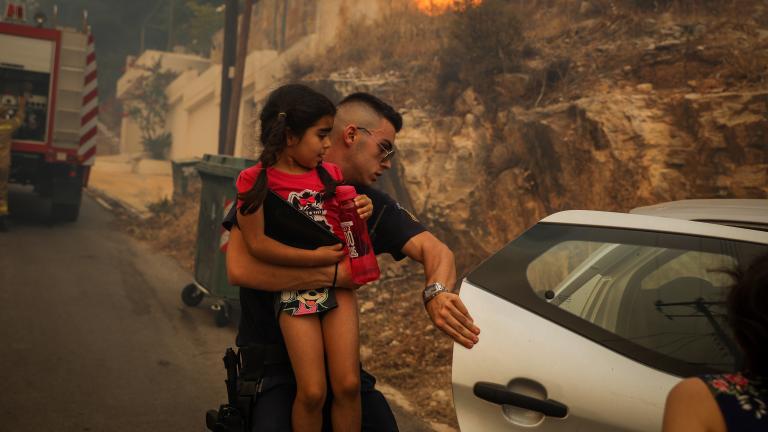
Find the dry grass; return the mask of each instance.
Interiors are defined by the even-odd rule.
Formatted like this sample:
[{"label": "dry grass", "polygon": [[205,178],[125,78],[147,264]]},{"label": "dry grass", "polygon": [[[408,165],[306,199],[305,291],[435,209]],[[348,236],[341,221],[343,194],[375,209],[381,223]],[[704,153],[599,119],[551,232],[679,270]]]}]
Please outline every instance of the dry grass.
[{"label": "dry grass", "polygon": [[384,95],[391,104],[402,107],[409,98],[422,102],[429,101],[436,87],[436,81],[430,77],[439,65],[437,55],[445,37],[445,17],[430,17],[417,11],[408,2],[394,1],[384,10],[381,19],[376,22],[353,20],[338,34],[336,43],[310,66],[304,65],[294,65],[292,69],[293,77],[310,80],[321,80],[352,66],[365,76],[384,76],[385,73],[393,71],[399,76],[407,79],[409,86],[408,92],[398,92]]}]

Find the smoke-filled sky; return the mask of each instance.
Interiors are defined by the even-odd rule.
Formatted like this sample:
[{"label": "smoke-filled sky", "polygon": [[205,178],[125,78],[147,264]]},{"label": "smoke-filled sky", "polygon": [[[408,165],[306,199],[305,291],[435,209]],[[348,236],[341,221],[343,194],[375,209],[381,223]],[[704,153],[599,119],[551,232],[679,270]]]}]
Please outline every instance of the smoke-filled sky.
[{"label": "smoke-filled sky", "polygon": [[[116,82],[123,70],[126,56],[139,53],[142,26],[145,30],[145,48],[164,49],[168,48],[169,34],[176,38],[175,43],[186,44],[185,24],[190,14],[188,5],[192,3],[215,7],[223,4],[223,0],[35,0],[27,2],[30,16],[39,10],[48,15],[48,26],[51,22],[54,4],[59,6],[58,26],[82,27],[82,11],[87,9],[90,23],[94,33],[99,71],[99,91],[103,100],[114,94]],[[174,2],[173,25],[171,25],[170,4]]]}]

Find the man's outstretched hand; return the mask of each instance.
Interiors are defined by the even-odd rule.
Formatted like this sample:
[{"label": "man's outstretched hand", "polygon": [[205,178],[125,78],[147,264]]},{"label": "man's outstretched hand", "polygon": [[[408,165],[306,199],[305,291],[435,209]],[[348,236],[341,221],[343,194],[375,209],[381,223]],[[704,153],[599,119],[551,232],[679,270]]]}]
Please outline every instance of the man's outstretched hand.
[{"label": "man's outstretched hand", "polygon": [[480,329],[475,325],[468,311],[458,295],[450,292],[442,292],[429,301],[426,306],[427,312],[430,318],[439,329],[454,339],[454,341],[469,349],[473,347],[479,340]]}]

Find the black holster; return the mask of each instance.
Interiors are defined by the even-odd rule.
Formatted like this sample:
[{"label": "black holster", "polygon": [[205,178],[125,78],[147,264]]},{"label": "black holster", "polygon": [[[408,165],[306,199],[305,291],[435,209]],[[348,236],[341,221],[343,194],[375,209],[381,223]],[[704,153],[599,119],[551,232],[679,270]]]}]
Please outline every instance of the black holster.
[{"label": "black holster", "polygon": [[209,410],[206,414],[206,424],[209,430],[216,432],[249,432],[251,428],[251,413],[254,401],[261,392],[262,380],[264,376],[279,374],[291,374],[290,362],[284,346],[273,344],[259,344],[240,348],[236,354],[232,348],[228,348],[223,359],[227,373],[226,381],[228,397],[228,403],[220,406],[219,410]]}]

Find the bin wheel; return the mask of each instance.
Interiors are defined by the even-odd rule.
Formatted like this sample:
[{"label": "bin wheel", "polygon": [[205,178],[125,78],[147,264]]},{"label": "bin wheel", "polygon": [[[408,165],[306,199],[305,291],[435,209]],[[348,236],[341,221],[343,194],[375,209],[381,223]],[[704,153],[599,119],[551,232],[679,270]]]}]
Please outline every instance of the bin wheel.
[{"label": "bin wheel", "polygon": [[221,302],[215,310],[214,320],[217,327],[224,327],[228,325],[230,321],[230,308],[229,304],[225,302]]},{"label": "bin wheel", "polygon": [[200,304],[204,297],[204,292],[199,289],[195,284],[187,284],[183,289],[181,293],[181,298],[184,304],[191,307],[194,307]]}]

